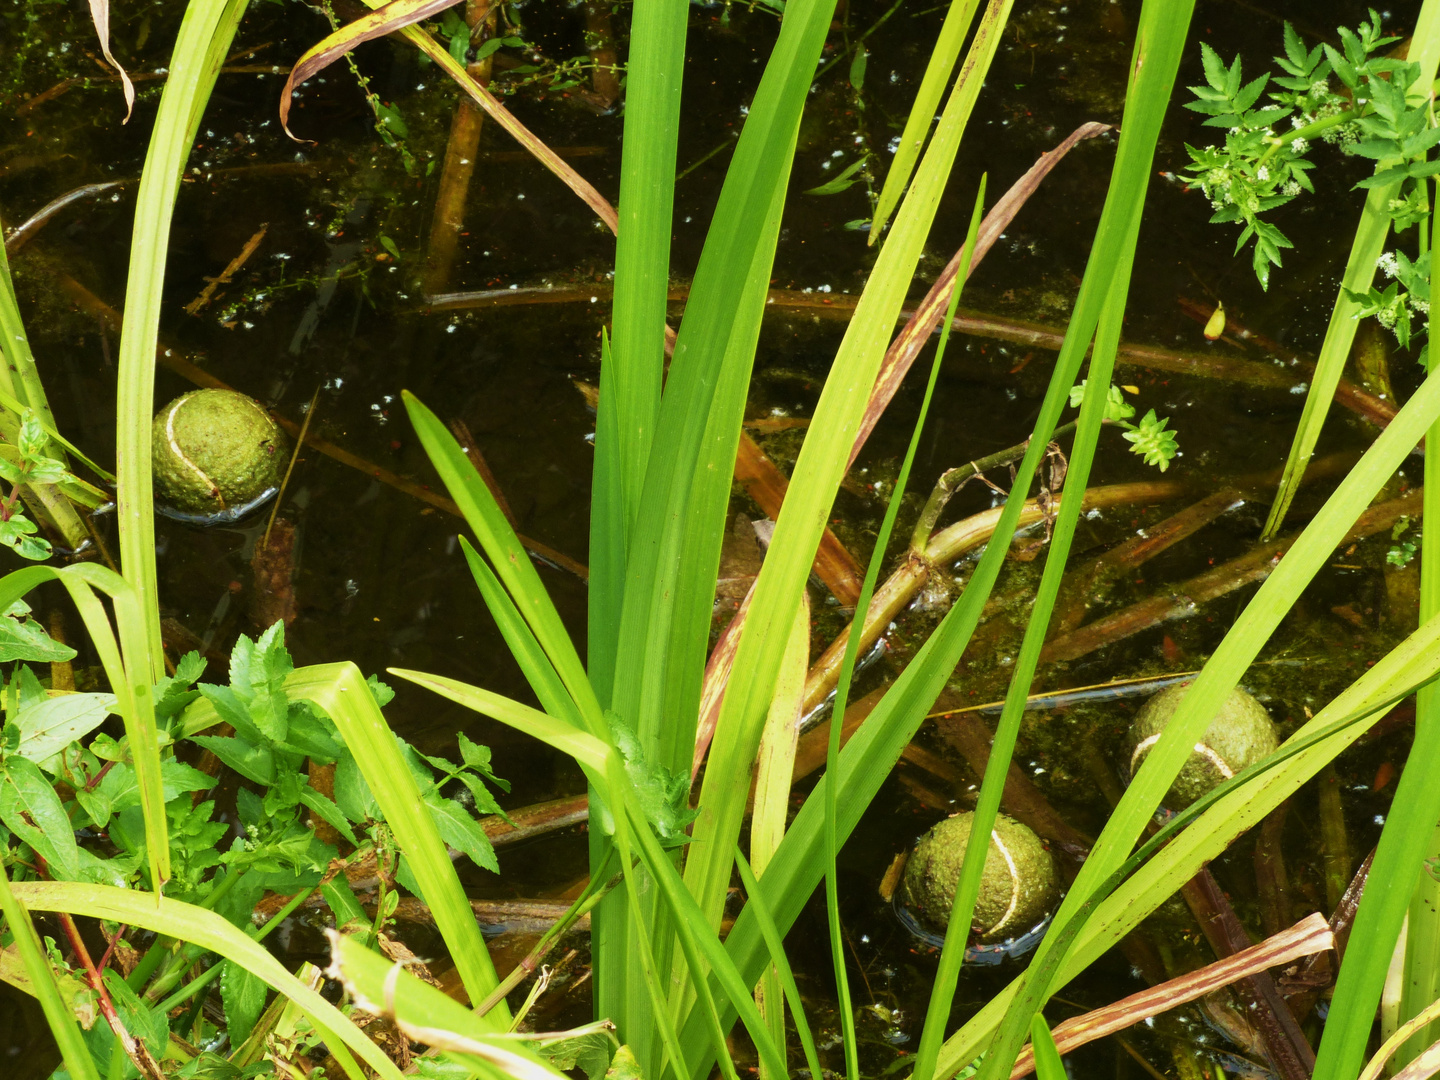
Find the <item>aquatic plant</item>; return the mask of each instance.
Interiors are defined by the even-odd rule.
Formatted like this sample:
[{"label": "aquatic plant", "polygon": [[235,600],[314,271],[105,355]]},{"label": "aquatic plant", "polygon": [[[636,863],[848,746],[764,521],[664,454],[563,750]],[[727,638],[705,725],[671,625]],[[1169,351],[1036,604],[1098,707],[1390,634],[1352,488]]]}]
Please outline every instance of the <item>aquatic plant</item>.
[{"label": "aquatic plant", "polygon": [[[477,541],[460,543],[481,595],[541,707],[433,674],[393,673],[529,734],[575,760],[590,785],[590,882],[566,919],[591,912],[597,1013],[626,1045],[610,1064],[617,1076],[738,1077],[728,1033],[741,1020],[768,1076],[789,1075],[781,999],[788,1003],[812,1076],[821,1067],[782,937],[824,880],[847,1074],[860,1072],[839,927],[836,855],[929,712],[973,636],[1068,402],[1081,405],[1063,491],[1048,493],[1049,546],[980,789],[913,1075],[1007,1077],[1028,1038],[1039,1075],[1057,1080],[1064,1068],[1041,1011],[1052,995],[1417,687],[1427,717],[1440,637],[1434,572],[1423,577],[1422,624],[1276,750],[1205,794],[1145,839],[1156,812],[1219,708],[1355,520],[1424,434],[1436,448],[1440,382],[1424,382],[1298,536],[1183,697],[1098,838],[1027,970],[952,1034],[946,1028],[1007,772],[1066,569],[1103,425],[1120,417],[1111,378],[1156,143],[1188,32],[1192,4],[1144,0],[1111,185],[1063,347],[998,521],[961,594],[843,749],[840,737],[861,635],[846,640],[823,778],[786,829],[791,724],[803,691],[807,628],[805,587],[834,499],[868,415],[872,388],[1011,3],[993,0],[975,29],[970,54],[926,149],[924,135],[979,4],[957,1],[917,108],[916,169],[895,167],[880,200],[896,211],[820,398],[734,649],[697,805],[687,798],[702,710],[712,597],[743,413],[801,115],[834,8],[828,0],[791,0],[735,153],[667,368],[666,298],[686,9],[642,3],[635,8],[621,190],[618,236],[613,334],[604,343],[596,441],[588,652],[583,662],[503,509],[441,420],[412,395],[404,402],[414,427]],[[249,928],[245,888],[281,880],[304,903],[306,882],[334,864],[310,815],[375,860],[380,895],[369,919],[340,877],[317,883],[338,924],[329,970],[356,1005],[442,1053],[467,1075],[556,1076],[526,1042],[502,1037],[512,979],[498,980],[444,843],[485,864],[488,850],[472,814],[440,789],[459,783],[483,809],[495,780],[484,748],[460,741],[460,763],[421,758],[391,733],[380,710],[385,691],[347,663],[292,670],[277,631],[237,644],[227,684],[201,685],[195,659],[166,675],[160,646],[150,479],[154,354],[171,207],[206,98],[244,7],[238,0],[194,0],[182,25],[138,201],[117,403],[122,577],[93,567],[27,568],[0,580],[0,609],[44,580],[60,580],[81,609],[127,731],[124,744],[91,739],[75,720],[58,750],[76,811],[23,748],[44,727],[25,711],[44,705],[23,673],[12,680],[0,792],[24,794],[54,830],[19,811],[0,818],[43,862],[0,881],[6,924],[74,1078],[149,1068],[161,1048],[187,1055],[167,1015],[182,1004],[193,1024],[210,979],[219,979],[236,1056],[255,1049],[258,1029],[308,1047],[322,1040],[345,1072],[400,1076],[398,1065],[348,1017],[257,944],[288,910]],[[1358,1072],[1382,976],[1439,810],[1419,768],[1403,776],[1340,977],[1316,1071],[1329,1078]],[[104,975],[71,940],[114,1037],[77,1031],[71,973],[55,974],[26,910],[88,916],[163,933],[126,980]],[[476,1010],[468,1010],[379,953],[398,883],[426,902]],[[191,740],[258,788],[238,799],[247,837],[219,853],[204,781],[174,764],[173,742]],[[458,79],[461,59],[412,26],[436,7],[406,0],[316,46],[292,83],[365,38],[399,27]],[[1266,142],[1239,70],[1204,56],[1211,103],[1260,149]],[[868,610],[924,423],[922,409],[857,600]],[[1440,4],[1426,3],[1405,75],[1428,88],[1440,53]],[[1176,455],[1174,436],[1152,410],[1125,433],[1140,455],[1162,468]],[[930,375],[928,402],[980,228],[981,186]],[[110,832],[118,852],[94,867],[65,825],[73,811]],[[1372,20],[1343,59],[1353,70],[1374,63],[1380,20]],[[762,762],[749,860],[739,846],[755,761]],[[309,784],[303,762],[336,763],[334,798]],[[747,900],[723,941],[719,921],[735,875]],[[1318,81],[1319,59],[1290,52],[1291,78]],[[1268,267],[1281,242],[1243,214]],[[1440,733],[1422,723],[1412,761],[1427,762]],[[195,1074],[250,1066],[194,1054]],[[184,974],[207,952],[224,959],[191,981]],[[1305,171],[1286,157],[1287,184]]]}]

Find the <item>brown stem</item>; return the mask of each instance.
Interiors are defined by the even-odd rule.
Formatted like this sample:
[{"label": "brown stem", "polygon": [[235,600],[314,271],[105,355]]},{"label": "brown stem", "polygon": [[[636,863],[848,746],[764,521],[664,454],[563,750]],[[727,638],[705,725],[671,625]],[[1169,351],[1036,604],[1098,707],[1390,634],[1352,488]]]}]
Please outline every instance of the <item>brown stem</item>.
[{"label": "brown stem", "polygon": [[[1309,1080],[1315,1063],[1314,1053],[1268,971],[1261,970],[1232,985],[1245,1008],[1245,1014],[1257,1027],[1272,1065],[1283,1080]],[[1209,870],[1205,868],[1183,886],[1181,891],[1218,959],[1222,961],[1250,948],[1253,944],[1227,898]]]},{"label": "brown stem", "polygon": [[[1013,463],[1024,457],[1030,442],[1028,438],[1020,443],[945,472],[940,477],[920,514],[912,534],[911,550],[918,553],[923,552],[947,503],[968,481],[990,469]],[[1055,429],[1051,437],[1053,441],[1074,430],[1078,421],[1073,421]]]},{"label": "brown stem", "polygon": [[71,915],[60,911],[57,915],[72,949],[86,971],[87,979],[96,996],[98,1007],[127,1055],[142,1075],[153,1080],[166,1080],[158,1063],[143,1042],[130,1034],[119,1017],[105,984],[101,970],[96,967]]},{"label": "brown stem", "polygon": [[1281,804],[1265,818],[1259,830],[1254,856],[1254,861],[1262,928],[1269,937],[1287,925],[1291,914],[1291,902],[1287,870],[1284,858],[1282,840],[1289,807],[1289,800]]},{"label": "brown stem", "polygon": [[[922,557],[911,552],[874,595],[861,629],[860,654],[864,654],[928,579],[933,566],[947,566],[965,553],[989,541],[1004,508],[996,507],[958,522],[933,536]],[[1185,489],[1183,482],[1162,480],[1093,488],[1083,494],[1084,509],[1100,509],[1120,505],[1160,502],[1180,495]],[[839,635],[812,666],[806,683],[804,709],[807,713],[822,704],[837,680],[852,625]],[[1037,499],[1027,501],[1018,521],[1021,527],[1040,521],[1044,512]],[[1051,503],[1052,513],[1064,496],[1056,496]]]}]

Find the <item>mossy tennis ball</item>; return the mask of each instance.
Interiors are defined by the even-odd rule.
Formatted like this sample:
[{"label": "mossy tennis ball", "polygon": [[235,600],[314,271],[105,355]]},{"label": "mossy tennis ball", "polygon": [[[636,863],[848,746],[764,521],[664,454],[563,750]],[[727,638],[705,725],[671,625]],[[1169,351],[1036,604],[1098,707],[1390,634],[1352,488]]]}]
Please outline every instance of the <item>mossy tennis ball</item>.
[{"label": "mossy tennis ball", "polygon": [[[1225,700],[1174,782],[1165,803],[1173,809],[1183,809],[1243,769],[1265,757],[1277,748],[1276,728],[1266,709],[1249,693],[1237,687]],[[1181,685],[1170,688],[1151,698],[1137,716],[1130,729],[1130,773],[1134,776],[1177,709],[1189,686]]]},{"label": "mossy tennis ball", "polygon": [[[971,926],[983,942],[1001,941],[1031,929],[1047,915],[1057,893],[1056,872],[1050,855],[1034,832],[1023,824],[999,814],[992,833]],[[904,886],[906,903],[931,926],[943,932],[947,926],[974,815],[966,811],[940,822],[919,840],[905,867]]]},{"label": "mossy tennis ball", "polygon": [[285,436],[259,402],[236,391],[203,388],[183,395],[162,408],[153,421],[153,474],[157,495],[163,503],[177,510],[198,515],[218,514],[251,502],[278,485],[285,465]]}]

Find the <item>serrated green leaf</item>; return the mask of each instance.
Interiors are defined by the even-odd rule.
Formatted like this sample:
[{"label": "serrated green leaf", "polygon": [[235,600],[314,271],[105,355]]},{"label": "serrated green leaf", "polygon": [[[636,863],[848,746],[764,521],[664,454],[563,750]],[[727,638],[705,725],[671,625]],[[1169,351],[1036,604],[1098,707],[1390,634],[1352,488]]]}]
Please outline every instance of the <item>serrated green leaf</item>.
[{"label": "serrated green leaf", "polygon": [[238,1046],[247,1039],[264,1009],[268,988],[265,982],[234,961],[229,959],[222,961],[224,968],[219,980],[222,1000],[224,1004],[228,1035],[233,1046]]}]

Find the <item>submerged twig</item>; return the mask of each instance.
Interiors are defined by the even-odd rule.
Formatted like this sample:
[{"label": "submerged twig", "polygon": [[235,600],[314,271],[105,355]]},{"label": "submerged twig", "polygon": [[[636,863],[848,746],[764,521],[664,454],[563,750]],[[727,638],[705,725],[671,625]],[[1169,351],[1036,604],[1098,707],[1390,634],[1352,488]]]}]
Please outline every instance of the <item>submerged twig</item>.
[{"label": "submerged twig", "polygon": [[[1259,1034],[1271,1063],[1283,1080],[1309,1080],[1315,1061],[1314,1052],[1280,994],[1268,969],[1249,972],[1234,988],[1245,1007],[1244,1012]],[[1221,961],[1252,947],[1250,939],[1221,888],[1208,869],[1204,869],[1182,887],[1181,892],[1215,953]]]},{"label": "submerged twig", "polygon": [[[440,291],[448,283],[463,227],[467,198],[474,172],[485,113],[465,95],[456,101],[437,191],[426,256],[424,291],[427,295]],[[467,0],[465,18],[470,30],[470,47],[477,47],[495,34],[496,12],[488,0]],[[480,86],[489,87],[493,65],[493,53],[467,64],[467,73]]]},{"label": "submerged twig", "polygon": [[[1113,614],[1106,616],[1047,643],[1041,657],[1042,662],[1072,660],[1164,622],[1192,616],[1204,604],[1248,584],[1268,577],[1284,553],[1296,541],[1293,535],[1256,548],[1248,553]],[[1400,498],[1370,508],[1361,515],[1341,542],[1345,543],[1389,529],[1402,517],[1418,518],[1422,509],[1421,489],[1416,488]]]}]

